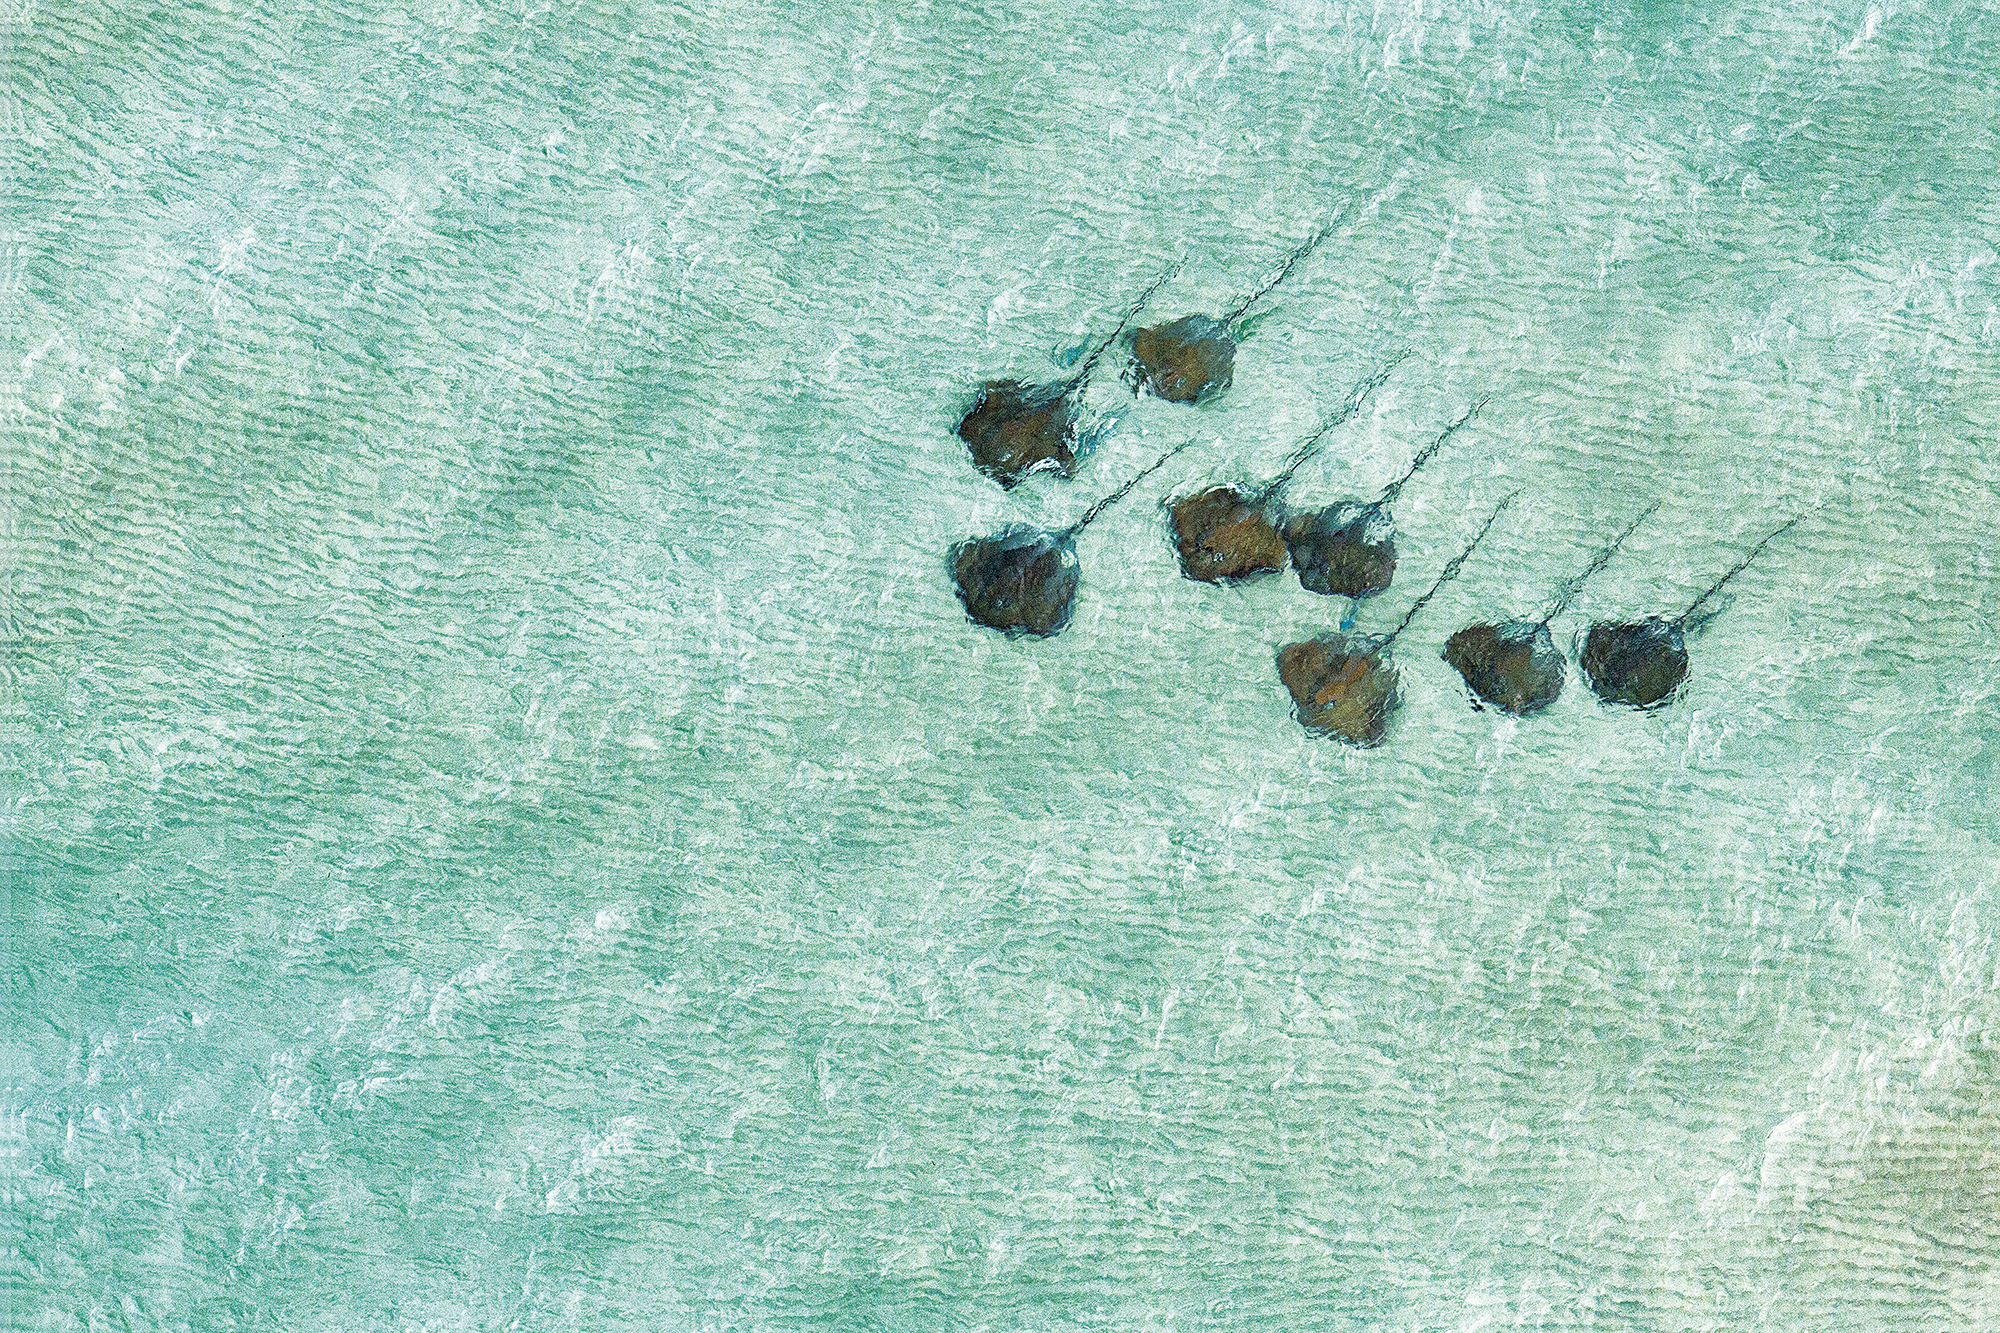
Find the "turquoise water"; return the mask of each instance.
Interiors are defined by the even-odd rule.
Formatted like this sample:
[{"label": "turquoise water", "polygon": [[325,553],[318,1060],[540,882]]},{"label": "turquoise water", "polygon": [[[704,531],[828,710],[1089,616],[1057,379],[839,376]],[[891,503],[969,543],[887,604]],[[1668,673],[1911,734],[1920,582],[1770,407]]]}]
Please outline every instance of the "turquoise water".
[{"label": "turquoise water", "polygon": [[[2000,667],[2000,462],[2000,12],[1990,4],[1001,6],[440,4],[283,10],[234,2],[155,9],[16,4],[10,23],[12,320],[8,1119],[14,1325],[44,1330],[1502,1329],[2000,1329]],[[1523,497],[1398,644],[1405,702],[1382,749],[1360,753],[1293,723],[1271,654],[1342,613],[1286,577],[1227,590],[1178,579],[1157,501],[1203,482],[1265,476],[1333,399],[1400,350],[1413,355],[1293,489],[1301,504],[1371,493],[1472,400],[1493,403],[1401,496],[1399,584],[1360,616],[1384,630],[1508,491]],[[1093,386],[1117,427],[1077,476],[1003,492],[973,471],[950,431],[978,379],[1054,368],[1176,255],[1160,315],[1221,310],[1332,216],[1335,235],[1274,297],[1223,398],[1195,410]],[[1734,583],[1677,704],[1650,716],[1601,708],[1577,682],[1540,718],[1474,713],[1437,649],[1468,621],[1529,612],[1653,499],[1664,504],[1556,627],[1679,608],[1778,521],[1820,507]],[[1163,448],[1196,442],[1083,537],[1076,621],[1059,639],[1010,641],[966,623],[943,572],[949,543],[1012,521],[1062,524]]]}]

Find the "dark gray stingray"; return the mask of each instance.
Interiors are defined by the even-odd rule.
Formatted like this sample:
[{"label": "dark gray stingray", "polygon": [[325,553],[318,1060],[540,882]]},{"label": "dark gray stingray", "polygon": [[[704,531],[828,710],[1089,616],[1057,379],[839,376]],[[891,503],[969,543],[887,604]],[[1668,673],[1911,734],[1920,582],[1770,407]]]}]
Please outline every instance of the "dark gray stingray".
[{"label": "dark gray stingray", "polygon": [[1416,600],[1397,627],[1385,636],[1354,635],[1338,632],[1286,645],[1276,654],[1280,679],[1293,697],[1295,718],[1307,729],[1333,736],[1359,748],[1373,748],[1384,740],[1391,715],[1399,704],[1398,675],[1389,650],[1394,641],[1441,588],[1456,576],[1494,523],[1518,495],[1518,491],[1502,500],[1466,548],[1448,563],[1432,587]]},{"label": "dark gray stingray", "polygon": [[1441,655],[1466,680],[1475,710],[1487,705],[1520,717],[1544,710],[1559,697],[1566,677],[1566,661],[1548,631],[1549,623],[1572,607],[1588,579],[1605,567],[1632,532],[1660,506],[1651,504],[1593,558],[1582,572],[1564,581],[1547,613],[1539,620],[1516,619],[1470,625],[1450,636]]},{"label": "dark gray stingray", "polygon": [[1698,615],[1698,611],[1732,579],[1746,568],[1768,543],[1797,524],[1804,515],[1789,520],[1756,544],[1749,553],[1672,620],[1654,615],[1637,621],[1617,622],[1601,621],[1591,624],[1580,641],[1580,665],[1592,689],[1601,700],[1648,710],[1670,703],[1686,679],[1689,666],[1684,633],[1700,629],[1721,609]]},{"label": "dark gray stingray", "polygon": [[1356,599],[1345,621],[1350,625],[1360,599],[1384,591],[1392,584],[1396,563],[1394,520],[1388,508],[1419,469],[1435,456],[1449,439],[1472,420],[1490,400],[1490,394],[1471,407],[1418,453],[1406,471],[1373,501],[1346,500],[1290,516],[1284,529],[1289,555],[1304,587],[1318,594]]},{"label": "dark gray stingray", "polygon": [[1096,518],[1193,441],[1183,441],[1090,508],[1079,520],[1057,533],[1016,524],[990,536],[962,541],[949,548],[947,562],[956,591],[971,620],[1010,635],[1053,636],[1069,623],[1080,578],[1080,566],[1074,547],[1076,537]]},{"label": "dark gray stingray", "polygon": [[956,432],[966,444],[976,468],[1009,490],[1031,473],[1046,470],[1070,477],[1076,463],[1081,397],[1101,357],[1159,289],[1179,268],[1176,264],[1160,276],[1125,313],[1115,330],[1095,347],[1070,378],[1056,383],[1030,384],[1013,379],[987,381],[960,422]]},{"label": "dark gray stingray", "polygon": [[1170,402],[1189,403],[1204,402],[1228,388],[1233,381],[1233,353],[1256,321],[1243,319],[1247,312],[1272,291],[1331,233],[1337,217],[1292,251],[1271,278],[1221,318],[1196,313],[1133,333],[1131,340],[1131,358],[1124,377],[1135,393],[1143,389]]},{"label": "dark gray stingray", "polygon": [[1228,484],[1209,487],[1171,501],[1169,512],[1170,527],[1184,577],[1203,582],[1232,582],[1283,569],[1288,551],[1279,531],[1286,521],[1282,497],[1286,485],[1335,428],[1356,416],[1369,395],[1378,390],[1408,353],[1404,353],[1361,384],[1297,446],[1278,475],[1253,492]]}]

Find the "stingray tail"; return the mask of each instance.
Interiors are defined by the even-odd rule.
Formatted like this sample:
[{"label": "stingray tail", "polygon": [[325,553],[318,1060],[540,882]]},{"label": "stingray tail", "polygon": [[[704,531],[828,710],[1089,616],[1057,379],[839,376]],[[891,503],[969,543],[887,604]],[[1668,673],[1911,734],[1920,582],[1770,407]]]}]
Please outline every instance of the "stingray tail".
[{"label": "stingray tail", "polygon": [[1278,494],[1297,472],[1314,454],[1333,430],[1356,416],[1369,397],[1383,386],[1396,368],[1411,355],[1407,350],[1396,354],[1377,372],[1355,386],[1339,407],[1324,417],[1318,427],[1297,446],[1289,457],[1285,466],[1259,493],[1260,502]]},{"label": "stingray tail", "polygon": [[1696,619],[1696,612],[1737,575],[1747,568],[1765,546],[1800,522],[1806,516],[1801,514],[1787,521],[1758,542],[1740,561],[1718,579],[1681,613],[1673,623],[1686,628],[1691,622],[1696,625],[1705,624],[1712,615]]},{"label": "stingray tail", "polygon": [[1220,319],[1224,325],[1232,325],[1273,290],[1331,234],[1341,215],[1337,215],[1288,255],[1274,274],[1260,287]]},{"label": "stingray tail", "polygon": [[1450,561],[1430,588],[1416,600],[1403,619],[1382,642],[1377,651],[1385,650],[1445,584],[1454,579],[1502,513],[1511,505],[1521,492],[1517,490],[1506,497],[1497,505],[1480,530],[1462,552]]},{"label": "stingray tail", "polygon": [[1065,384],[1065,393],[1074,393],[1085,385],[1102,355],[1114,344],[1134,318],[1141,313],[1158,290],[1180,271],[1181,263],[1175,260],[1139,296],[1125,312],[1114,330],[1096,345],[1073,376]]},{"label": "stingray tail", "polygon": [[1655,501],[1644,509],[1608,544],[1601,549],[1586,568],[1560,585],[1558,595],[1551,609],[1541,622],[1544,626],[1567,611],[1581,593],[1586,582],[1608,564],[1636,528],[1660,508],[1660,501]]},{"label": "stingray tail", "polygon": [[1472,406],[1417,454],[1402,476],[1385,488],[1376,503],[1377,507],[1386,506],[1395,500],[1403,486],[1432,458],[1436,455],[1450,438],[1473,420],[1490,401],[1493,395],[1489,393]]},{"label": "stingray tail", "polygon": [[1158,470],[1194,441],[1190,438],[1165,451],[1160,457],[1090,508],[1084,515],[1058,535],[1060,540],[1071,541],[1102,513],[1122,499],[1143,480]]}]

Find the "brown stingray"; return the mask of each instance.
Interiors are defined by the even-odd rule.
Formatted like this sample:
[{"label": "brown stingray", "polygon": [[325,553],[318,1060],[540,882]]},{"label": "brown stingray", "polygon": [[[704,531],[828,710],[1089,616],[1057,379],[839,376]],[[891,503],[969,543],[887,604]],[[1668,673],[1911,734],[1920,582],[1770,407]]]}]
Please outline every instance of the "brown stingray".
[{"label": "brown stingray", "polygon": [[1441,655],[1465,680],[1472,693],[1475,709],[1487,704],[1513,715],[1527,715],[1543,710],[1559,696],[1566,670],[1563,656],[1554,644],[1545,622],[1512,620],[1500,623],[1480,623],[1458,630],[1448,641]]},{"label": "brown stingray", "polygon": [[1298,721],[1308,729],[1341,739],[1359,748],[1373,748],[1384,740],[1390,718],[1399,703],[1398,675],[1388,649],[1443,585],[1455,577],[1499,516],[1512,502],[1518,492],[1501,501],[1469,545],[1447,565],[1434,584],[1415,602],[1397,627],[1386,636],[1332,634],[1283,646],[1276,657],[1280,678],[1292,696]]},{"label": "brown stingray", "polygon": [[1398,702],[1397,675],[1391,662],[1381,654],[1371,637],[1336,634],[1284,646],[1278,654],[1279,676],[1294,700],[1296,717],[1304,727],[1337,737],[1359,748],[1373,748],[1385,738],[1389,716]]},{"label": "brown stingray", "polygon": [[1285,544],[1274,528],[1261,497],[1225,483],[1202,490],[1176,501],[1170,511],[1175,543],[1184,577],[1205,582],[1234,581],[1283,569],[1287,556]]},{"label": "brown stingray", "polygon": [[1296,446],[1281,473],[1253,492],[1231,484],[1212,486],[1173,501],[1169,509],[1170,527],[1184,577],[1204,582],[1235,581],[1284,569],[1288,548],[1278,529],[1286,522],[1282,494],[1292,478],[1336,427],[1355,417],[1370,394],[1377,391],[1407,354],[1402,354],[1353,390],[1340,408],[1324,417],[1314,431]]},{"label": "brown stingray", "polygon": [[1491,399],[1489,394],[1469,409],[1417,454],[1407,470],[1372,502],[1348,500],[1291,515],[1283,528],[1289,554],[1303,587],[1320,594],[1358,599],[1380,593],[1391,585],[1397,564],[1394,521],[1387,508],[1417,471],[1433,457],[1452,436],[1471,421]]},{"label": "brown stingray", "polygon": [[1080,565],[1074,549],[1075,538],[1096,518],[1189,444],[1184,440],[1097,503],[1072,525],[1055,533],[1018,524],[986,537],[969,539],[951,546],[946,560],[957,593],[971,620],[1010,635],[1053,636],[1069,623],[1080,578]]},{"label": "brown stingray", "polygon": [[1055,383],[1031,384],[1015,379],[990,380],[981,387],[975,403],[958,424],[957,433],[966,444],[976,469],[1010,490],[1031,473],[1046,470],[1067,478],[1073,474],[1083,391],[1101,357],[1155,293],[1179,269],[1176,264],[1152,284],[1126,312],[1111,335],[1101,341],[1069,379]]},{"label": "brown stingray", "polygon": [[1197,314],[1136,331],[1131,342],[1137,382],[1156,396],[1175,403],[1194,403],[1219,393],[1233,384],[1233,361],[1237,343],[1228,324],[1213,318]]},{"label": "brown stingray", "polygon": [[1191,403],[1206,401],[1232,385],[1234,352],[1253,324],[1241,318],[1285,279],[1333,230],[1330,222],[1289,254],[1271,278],[1221,318],[1196,313],[1133,333],[1131,340],[1132,357],[1125,376],[1135,393],[1142,389],[1170,402]]},{"label": "brown stingray", "polygon": [[1605,702],[1624,704],[1644,710],[1668,704],[1686,679],[1689,665],[1682,625],[1654,615],[1636,622],[1595,622],[1589,627],[1580,652],[1580,665],[1593,691]]},{"label": "brown stingray", "polygon": [[1488,705],[1520,717],[1544,710],[1558,698],[1566,678],[1566,662],[1547,629],[1551,621],[1569,609],[1589,578],[1604,568],[1637,526],[1658,509],[1658,502],[1648,507],[1599,552],[1582,572],[1565,580],[1548,612],[1538,621],[1518,619],[1469,625],[1451,636],[1441,655],[1466,680],[1475,710]]},{"label": "brown stingray", "polygon": [[1076,458],[1073,446],[1077,412],[1076,400],[1067,384],[1030,385],[1017,380],[997,380],[984,383],[973,407],[961,421],[956,432],[968,447],[975,468],[1009,490],[1034,471],[1049,470],[1065,477],[1072,475]]},{"label": "brown stingray", "polygon": [[1080,565],[1072,544],[1058,534],[1024,526],[1014,526],[988,537],[963,541],[952,548],[948,557],[954,584],[969,615],[974,621],[1013,635],[1050,636],[1060,631],[1069,621],[1080,578]]},{"label": "brown stingray", "polygon": [[1582,637],[1579,663],[1593,691],[1603,701],[1648,710],[1671,703],[1687,677],[1689,664],[1684,632],[1701,628],[1720,610],[1697,616],[1697,612],[1756,557],[1768,543],[1801,521],[1803,514],[1786,522],[1755,545],[1750,552],[1674,619],[1652,616],[1636,621],[1593,623]]}]

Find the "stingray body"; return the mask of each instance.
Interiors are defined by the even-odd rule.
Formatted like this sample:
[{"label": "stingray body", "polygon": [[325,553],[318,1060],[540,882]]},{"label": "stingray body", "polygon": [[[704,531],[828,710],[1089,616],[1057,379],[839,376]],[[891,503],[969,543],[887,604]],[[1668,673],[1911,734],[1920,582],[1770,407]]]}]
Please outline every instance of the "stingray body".
[{"label": "stingray body", "polygon": [[1136,384],[1164,400],[1179,403],[1197,403],[1220,393],[1233,383],[1233,363],[1237,342],[1229,325],[1206,315],[1190,315],[1167,323],[1137,331],[1131,340]]},{"label": "stingray body", "polygon": [[1308,729],[1335,737],[1359,748],[1372,748],[1385,740],[1389,717],[1399,701],[1397,672],[1386,651],[1386,641],[1378,636],[1331,635],[1285,645],[1278,653],[1279,676],[1293,698],[1297,720]]},{"label": "stingray body", "polygon": [[1051,636],[1061,631],[1070,620],[1081,571],[1072,540],[1062,534],[1016,525],[988,537],[967,540],[952,547],[948,557],[955,586],[971,620],[1011,635]]},{"label": "stingray body", "polygon": [[1318,594],[1359,599],[1378,594],[1391,586],[1397,565],[1394,519],[1388,508],[1411,478],[1490,401],[1490,395],[1475,404],[1416,455],[1406,472],[1370,503],[1350,499],[1290,515],[1283,530],[1289,554],[1303,587]]},{"label": "stingray body", "polygon": [[1282,493],[1300,467],[1306,462],[1335,428],[1357,414],[1368,395],[1379,389],[1403,358],[1399,356],[1360,385],[1295,448],[1280,474],[1253,492],[1231,484],[1212,486],[1173,501],[1169,509],[1170,526],[1183,576],[1198,582],[1232,582],[1283,570],[1288,557],[1287,543],[1279,530],[1288,520]]},{"label": "stingray body", "polygon": [[1623,704],[1645,710],[1665,705],[1677,694],[1688,674],[1689,662],[1682,625],[1655,615],[1638,621],[1592,623],[1581,646],[1580,666],[1594,693],[1605,702]]},{"label": "stingray body", "polygon": [[1546,623],[1522,620],[1470,625],[1453,634],[1443,650],[1443,658],[1462,675],[1473,695],[1475,708],[1485,704],[1515,715],[1529,715],[1547,708],[1560,695],[1566,672],[1564,657],[1554,644]]},{"label": "stingray body", "polygon": [[991,535],[958,542],[947,552],[947,567],[960,600],[970,620],[1011,636],[1050,637],[1069,624],[1082,570],[1075,549],[1076,537],[1097,517],[1184,448],[1188,441],[1171,449],[1088,510],[1075,524],[1054,532],[1016,524]]},{"label": "stingray body", "polygon": [[1549,623],[1572,605],[1589,579],[1606,566],[1632,532],[1658,508],[1658,503],[1648,506],[1596,555],[1582,572],[1564,581],[1547,614],[1537,621],[1521,619],[1473,624],[1458,631],[1448,640],[1441,656],[1462,676],[1470,692],[1475,710],[1490,706],[1518,717],[1540,712],[1558,699],[1566,679],[1566,662],[1548,630]]},{"label": "stingray body", "polygon": [[1207,488],[1175,502],[1170,511],[1176,549],[1184,576],[1202,582],[1236,581],[1283,569],[1288,549],[1271,522],[1268,502],[1257,495],[1228,484]]},{"label": "stingray body", "polygon": [[1391,645],[1435,594],[1460,571],[1501,513],[1516,498],[1512,494],[1499,504],[1466,548],[1446,566],[1429,590],[1419,597],[1393,631],[1384,637],[1335,633],[1284,645],[1276,655],[1280,679],[1292,697],[1295,717],[1307,729],[1345,741],[1358,748],[1373,748],[1385,740],[1390,720],[1400,701],[1397,670],[1390,653]]},{"label": "stingray body", "polygon": [[1651,615],[1636,621],[1595,621],[1581,638],[1579,659],[1585,678],[1601,701],[1649,710],[1665,706],[1676,698],[1690,671],[1685,632],[1702,627],[1717,613],[1699,614],[1702,607],[1753,561],[1767,544],[1802,520],[1803,514],[1788,521],[1759,541],[1739,562],[1717,580],[1674,619]]},{"label": "stingray body", "polygon": [[1047,470],[1068,478],[1073,473],[1076,456],[1074,449],[1077,412],[1074,397],[1065,385],[1030,385],[1017,380],[995,380],[984,384],[973,407],[959,423],[957,433],[967,446],[975,468],[1010,490],[1032,472]]},{"label": "stingray body", "polygon": [[1006,489],[1012,489],[1033,472],[1050,471],[1067,478],[1073,474],[1077,458],[1078,432],[1082,416],[1081,396],[1104,351],[1110,347],[1163,283],[1178,269],[1173,266],[1144,291],[1124,315],[1114,332],[1100,342],[1070,379],[1050,384],[1032,384],[1016,379],[987,380],[957,427],[957,434],[966,445],[975,468]]},{"label": "stingray body", "polygon": [[1384,591],[1391,585],[1397,565],[1394,521],[1381,505],[1347,501],[1291,515],[1283,532],[1289,555],[1305,588],[1322,595],[1362,598]]},{"label": "stingray body", "polygon": [[1143,390],[1172,403],[1204,403],[1232,385],[1234,354],[1253,322],[1242,317],[1291,273],[1333,230],[1330,222],[1289,254],[1273,276],[1221,318],[1196,313],[1134,332],[1131,339],[1131,358],[1125,375],[1135,392]]}]

